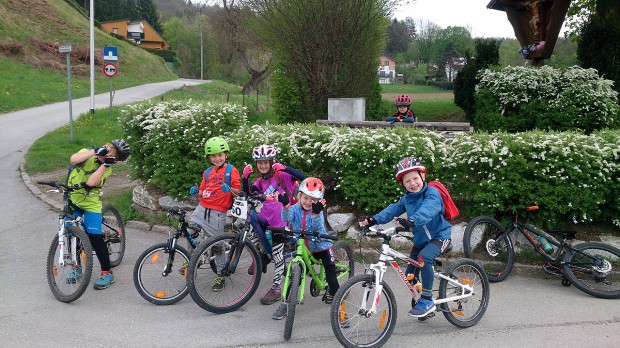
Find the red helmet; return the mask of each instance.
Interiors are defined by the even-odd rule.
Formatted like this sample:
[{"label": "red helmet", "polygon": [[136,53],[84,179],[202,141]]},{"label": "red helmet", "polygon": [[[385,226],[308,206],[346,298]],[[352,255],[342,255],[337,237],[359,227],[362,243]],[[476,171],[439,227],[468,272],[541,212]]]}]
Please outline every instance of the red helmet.
[{"label": "red helmet", "polygon": [[321,180],[314,177],[310,177],[305,179],[300,183],[299,187],[299,191],[304,193],[314,198],[318,199],[322,199],[324,195],[324,190],[325,192],[324,186]]},{"label": "red helmet", "polygon": [[395,167],[396,173],[396,178],[399,183],[402,183],[402,177],[407,173],[413,171],[417,171],[425,174],[426,170],[421,160],[414,157],[406,157],[398,162]]},{"label": "red helmet", "polygon": [[405,95],[400,95],[400,96],[396,98],[395,103],[396,106],[410,106],[411,104],[411,100],[409,96]]}]

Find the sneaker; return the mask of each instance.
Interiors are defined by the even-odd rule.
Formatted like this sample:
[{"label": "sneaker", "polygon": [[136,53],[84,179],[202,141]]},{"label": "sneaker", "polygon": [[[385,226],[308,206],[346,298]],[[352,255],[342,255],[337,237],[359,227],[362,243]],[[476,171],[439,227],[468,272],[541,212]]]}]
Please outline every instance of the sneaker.
[{"label": "sneaker", "polygon": [[436,307],[433,300],[422,297],[418,301],[414,308],[411,309],[408,314],[410,316],[418,318],[423,317],[436,310]]},{"label": "sneaker", "polygon": [[67,282],[70,283],[77,283],[78,279],[82,276],[82,270],[81,266],[76,267],[78,268],[73,268],[67,275]]},{"label": "sneaker", "polygon": [[223,290],[225,285],[225,278],[221,276],[219,276],[215,278],[212,283],[211,288],[213,292],[219,292]]},{"label": "sneaker", "polygon": [[107,271],[109,272],[102,271],[100,277],[94,285],[94,289],[96,290],[100,290],[108,288],[109,286],[115,282],[115,278],[113,273],[111,272],[113,271]]},{"label": "sneaker", "polygon": [[270,305],[276,302],[281,299],[281,290],[279,286],[278,286],[273,285],[266,294],[265,296],[260,299],[260,303],[264,305]]},{"label": "sneaker", "polygon": [[350,320],[346,314],[344,318],[340,323],[340,327],[344,329],[346,329],[350,328]]},{"label": "sneaker", "polygon": [[277,310],[276,310],[272,316],[272,319],[276,320],[280,320],[286,317],[288,308],[287,303],[283,303],[285,302],[281,303]]},{"label": "sneaker", "polygon": [[333,295],[329,294],[330,293],[325,293],[323,296],[322,300],[327,304],[332,304],[333,300]]}]

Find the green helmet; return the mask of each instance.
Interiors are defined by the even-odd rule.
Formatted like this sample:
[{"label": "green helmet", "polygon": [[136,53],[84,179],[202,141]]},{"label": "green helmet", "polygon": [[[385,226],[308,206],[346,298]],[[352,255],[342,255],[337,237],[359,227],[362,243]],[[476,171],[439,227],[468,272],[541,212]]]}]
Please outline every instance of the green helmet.
[{"label": "green helmet", "polygon": [[205,144],[205,151],[206,155],[210,155],[229,151],[229,147],[227,143],[223,138],[219,137],[214,137],[209,139],[208,139]]}]

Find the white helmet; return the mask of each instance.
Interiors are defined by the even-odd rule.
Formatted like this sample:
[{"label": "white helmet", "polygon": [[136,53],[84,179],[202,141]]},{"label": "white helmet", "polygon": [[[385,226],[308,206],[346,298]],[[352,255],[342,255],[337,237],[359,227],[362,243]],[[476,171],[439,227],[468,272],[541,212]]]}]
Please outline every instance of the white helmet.
[{"label": "white helmet", "polygon": [[255,161],[262,160],[274,160],[276,156],[277,152],[275,148],[271,145],[262,145],[255,147],[253,150],[252,156]]},{"label": "white helmet", "polygon": [[299,191],[312,197],[318,199],[322,199],[325,191],[324,186],[321,180],[314,177],[310,177],[305,179],[300,183],[299,187]]}]

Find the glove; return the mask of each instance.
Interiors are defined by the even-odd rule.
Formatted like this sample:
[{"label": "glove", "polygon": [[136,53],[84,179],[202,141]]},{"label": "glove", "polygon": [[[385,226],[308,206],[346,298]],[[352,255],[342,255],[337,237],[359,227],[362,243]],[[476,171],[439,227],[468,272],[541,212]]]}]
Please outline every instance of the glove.
[{"label": "glove", "polygon": [[226,193],[230,192],[231,188],[227,183],[222,183],[221,188],[222,191]]},{"label": "glove", "polygon": [[194,186],[191,186],[189,190],[189,194],[192,196],[197,194],[199,191],[198,187],[196,185],[192,185]]},{"label": "glove", "polygon": [[316,215],[320,214],[323,209],[324,209],[324,205],[320,202],[317,202],[312,204],[312,213]]},{"label": "glove", "polygon": [[243,176],[245,179],[249,179],[248,178],[251,173],[253,173],[252,165],[246,165],[243,170]]},{"label": "glove", "polygon": [[254,185],[251,185],[249,188],[249,193],[251,194],[258,193],[259,191],[258,187]]},{"label": "glove", "polygon": [[377,224],[377,221],[371,216],[370,216],[366,218],[367,224],[368,228],[369,227],[373,226]]},{"label": "glove", "polygon": [[288,195],[284,194],[279,194],[277,198],[277,199],[283,206],[287,206],[290,202]]},{"label": "glove", "polygon": [[398,218],[397,221],[402,227],[409,231],[411,231],[413,226],[414,225],[412,221],[407,219],[402,218]]},{"label": "glove", "polygon": [[95,150],[95,155],[100,156],[104,156],[108,153],[108,149],[105,147],[100,147],[96,149]]},{"label": "glove", "polygon": [[286,168],[283,164],[279,163],[274,163],[273,166],[272,166],[275,172],[282,171],[284,171]]},{"label": "glove", "polygon": [[[103,163],[103,164],[105,167],[109,167],[114,164],[116,163],[116,159],[113,157],[106,157]],[[106,152],[107,154],[107,149]]]}]

